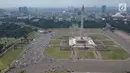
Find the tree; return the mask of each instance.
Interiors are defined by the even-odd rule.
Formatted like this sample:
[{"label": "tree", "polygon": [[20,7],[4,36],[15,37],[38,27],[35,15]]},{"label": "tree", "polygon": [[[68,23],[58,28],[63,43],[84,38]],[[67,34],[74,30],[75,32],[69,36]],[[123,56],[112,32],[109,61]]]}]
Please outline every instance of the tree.
[{"label": "tree", "polygon": [[2,51],[4,46],[3,44],[0,44],[0,55]]}]

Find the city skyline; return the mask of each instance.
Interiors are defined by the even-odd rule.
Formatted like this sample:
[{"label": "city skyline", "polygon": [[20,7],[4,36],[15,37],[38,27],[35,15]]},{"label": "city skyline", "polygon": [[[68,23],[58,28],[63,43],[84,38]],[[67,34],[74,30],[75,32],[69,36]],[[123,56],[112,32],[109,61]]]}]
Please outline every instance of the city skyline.
[{"label": "city skyline", "polygon": [[77,7],[81,7],[83,4],[86,8],[87,5],[87,7],[92,6],[99,6],[103,5],[112,6],[118,6],[118,3],[127,3],[127,6],[129,6],[130,2],[129,0],[99,0],[101,1],[97,0],[75,0],[77,1],[73,0],[61,0],[63,1],[59,0],[3,0],[5,1],[1,1],[0,4],[0,8],[4,8],[17,7],[25,6],[30,7],[36,7],[51,8],[59,8],[71,6]]}]

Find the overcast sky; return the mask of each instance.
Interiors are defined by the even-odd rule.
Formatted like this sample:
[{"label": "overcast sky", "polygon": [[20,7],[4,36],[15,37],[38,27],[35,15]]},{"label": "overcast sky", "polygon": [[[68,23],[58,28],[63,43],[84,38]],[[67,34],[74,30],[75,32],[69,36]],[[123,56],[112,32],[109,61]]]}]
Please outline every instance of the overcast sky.
[{"label": "overcast sky", "polygon": [[22,6],[35,7],[46,7],[44,8],[49,7],[49,8],[52,7],[50,8],[54,7],[52,8],[59,7],[68,7],[70,5],[77,7],[78,7],[84,4],[86,6],[99,6],[103,5],[112,6],[118,6],[118,3],[127,3],[127,5],[130,5],[130,0],[0,0],[0,8],[16,7]]}]

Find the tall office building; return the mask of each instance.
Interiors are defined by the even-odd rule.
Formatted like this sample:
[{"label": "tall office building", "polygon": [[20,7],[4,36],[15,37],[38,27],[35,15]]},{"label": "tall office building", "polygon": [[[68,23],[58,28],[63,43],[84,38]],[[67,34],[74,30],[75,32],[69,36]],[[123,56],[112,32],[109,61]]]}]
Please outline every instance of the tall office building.
[{"label": "tall office building", "polygon": [[103,5],[101,9],[101,12],[104,13],[106,12],[106,5]]},{"label": "tall office building", "polygon": [[24,13],[26,16],[28,13],[28,11],[27,7],[19,7],[19,12]]},{"label": "tall office building", "polygon": [[74,12],[74,7],[72,6],[68,6],[68,12]]}]

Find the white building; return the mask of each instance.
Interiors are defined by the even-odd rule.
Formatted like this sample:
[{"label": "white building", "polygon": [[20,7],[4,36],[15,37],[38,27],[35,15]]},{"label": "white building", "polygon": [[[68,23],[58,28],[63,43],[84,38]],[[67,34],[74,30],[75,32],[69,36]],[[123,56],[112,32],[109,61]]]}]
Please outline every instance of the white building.
[{"label": "white building", "polygon": [[28,16],[22,16],[16,18],[18,19],[31,19],[35,17],[30,15]]},{"label": "white building", "polygon": [[37,22],[41,19],[34,19],[31,21],[36,22]]},{"label": "white building", "polygon": [[120,14],[122,13],[117,13],[114,15],[112,15],[113,20],[122,20],[126,17]]}]

